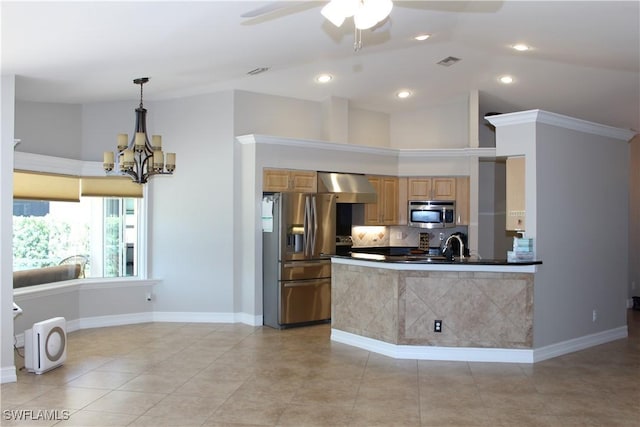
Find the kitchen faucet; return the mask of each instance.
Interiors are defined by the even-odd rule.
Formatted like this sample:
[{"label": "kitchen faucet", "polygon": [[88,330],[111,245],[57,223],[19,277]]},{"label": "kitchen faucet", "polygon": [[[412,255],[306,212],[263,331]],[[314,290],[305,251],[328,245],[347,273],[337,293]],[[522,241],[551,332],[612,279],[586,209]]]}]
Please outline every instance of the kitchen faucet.
[{"label": "kitchen faucet", "polygon": [[450,242],[452,238],[456,238],[458,240],[459,244],[459,258],[462,259],[464,258],[464,245],[462,240],[460,236],[456,234],[451,234],[446,240],[444,244],[444,249],[443,253],[448,253],[448,259],[449,257],[452,261],[453,260],[453,256],[452,249],[450,249]]}]

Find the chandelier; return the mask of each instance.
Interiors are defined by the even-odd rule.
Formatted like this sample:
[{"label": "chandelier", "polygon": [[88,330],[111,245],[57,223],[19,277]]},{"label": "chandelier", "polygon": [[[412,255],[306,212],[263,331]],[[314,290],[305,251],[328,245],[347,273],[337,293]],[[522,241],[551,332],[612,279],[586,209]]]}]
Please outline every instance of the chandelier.
[{"label": "chandelier", "polygon": [[146,110],[143,105],[143,85],[149,81],[148,77],[133,79],[134,84],[140,85],[140,102],[139,107],[135,109],[136,117],[135,134],[129,143],[127,134],[117,134],[117,156],[111,151],[104,152],[103,165],[105,171],[110,172],[114,170],[123,175],[129,175],[133,181],[139,184],[145,184],[152,175],[171,174],[175,171],[175,153],[167,153],[165,164],[164,154],[162,150],[162,140],[160,135],[154,135],[149,142],[146,126]]},{"label": "chandelier", "polygon": [[337,27],[341,26],[346,18],[353,17],[354,21],[354,34],[355,32],[354,50],[357,51],[362,47],[361,36],[361,30],[365,30],[371,28],[388,17],[393,7],[393,2],[390,0],[332,0],[320,10],[322,15]]}]

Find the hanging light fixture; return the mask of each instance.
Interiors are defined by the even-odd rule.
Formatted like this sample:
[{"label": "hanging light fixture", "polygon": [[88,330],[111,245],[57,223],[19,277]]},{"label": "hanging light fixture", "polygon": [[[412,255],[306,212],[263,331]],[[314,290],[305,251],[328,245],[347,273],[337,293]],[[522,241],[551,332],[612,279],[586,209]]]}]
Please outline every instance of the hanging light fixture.
[{"label": "hanging light fixture", "polygon": [[104,171],[109,172],[115,170],[123,175],[129,175],[137,184],[145,184],[150,176],[164,174],[172,174],[175,169],[176,153],[167,153],[165,164],[164,154],[162,150],[162,141],[160,135],[153,135],[150,143],[148,138],[146,126],[146,110],[143,105],[143,85],[149,81],[148,77],[133,79],[134,84],[140,85],[140,102],[139,107],[135,109],[136,117],[135,134],[129,143],[127,134],[118,134],[117,141],[117,158],[112,151],[104,151],[103,162]]},{"label": "hanging light fixture", "polygon": [[365,30],[371,28],[388,17],[393,7],[393,2],[390,0],[332,0],[322,8],[321,14],[335,26],[339,27],[345,22],[346,18],[353,17],[354,21],[354,34],[355,38],[354,45],[354,50],[357,51],[362,47],[361,36],[361,30]]}]

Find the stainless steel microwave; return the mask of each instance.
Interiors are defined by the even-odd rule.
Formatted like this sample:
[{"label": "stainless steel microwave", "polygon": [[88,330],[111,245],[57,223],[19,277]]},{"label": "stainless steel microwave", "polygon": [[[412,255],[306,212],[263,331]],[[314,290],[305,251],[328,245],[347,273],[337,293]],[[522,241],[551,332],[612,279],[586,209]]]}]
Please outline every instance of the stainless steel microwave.
[{"label": "stainless steel microwave", "polygon": [[455,201],[418,201],[412,200],[408,202],[408,225],[412,227],[427,228],[429,229],[455,227]]}]

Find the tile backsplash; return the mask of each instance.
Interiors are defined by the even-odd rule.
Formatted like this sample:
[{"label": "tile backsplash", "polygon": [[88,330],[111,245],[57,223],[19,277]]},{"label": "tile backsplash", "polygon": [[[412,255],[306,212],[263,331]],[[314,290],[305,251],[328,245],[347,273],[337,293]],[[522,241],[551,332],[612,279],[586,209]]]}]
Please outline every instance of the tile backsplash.
[{"label": "tile backsplash", "polygon": [[441,246],[443,240],[453,233],[458,232],[467,233],[467,227],[463,226],[444,229],[423,229],[414,227],[402,226],[353,226],[352,231],[353,247],[395,246],[408,247],[420,247],[420,234],[428,234],[429,242],[429,247],[434,247]]}]

